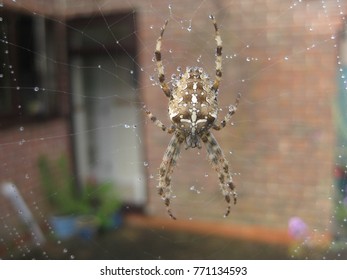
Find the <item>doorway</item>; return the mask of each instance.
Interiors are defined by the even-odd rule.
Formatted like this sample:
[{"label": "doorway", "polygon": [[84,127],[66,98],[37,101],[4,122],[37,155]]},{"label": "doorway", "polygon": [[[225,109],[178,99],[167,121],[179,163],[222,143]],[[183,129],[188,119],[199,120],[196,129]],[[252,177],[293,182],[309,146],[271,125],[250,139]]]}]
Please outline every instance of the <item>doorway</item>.
[{"label": "doorway", "polygon": [[[113,16],[106,19],[108,23],[114,21],[118,23],[113,25],[112,33],[107,32],[104,18],[100,19],[96,18],[89,20],[86,28],[82,19],[73,22],[74,30],[83,30],[83,32],[74,32],[69,35],[72,94],[75,153],[76,163],[79,178],[82,182],[91,178],[100,183],[105,182],[112,182],[124,202],[137,206],[142,206],[147,200],[144,172],[143,157],[143,148],[141,142],[141,129],[139,120],[138,99],[136,80],[135,47],[136,41],[134,37],[132,42],[123,42],[123,48],[117,48],[114,38],[119,36],[133,25],[134,20],[128,21],[125,17]],[[133,34],[133,30],[128,30],[128,35]],[[127,40],[132,40],[131,36],[127,36]],[[128,49],[124,49],[124,46],[132,46]],[[123,20],[115,20],[122,17]]]}]

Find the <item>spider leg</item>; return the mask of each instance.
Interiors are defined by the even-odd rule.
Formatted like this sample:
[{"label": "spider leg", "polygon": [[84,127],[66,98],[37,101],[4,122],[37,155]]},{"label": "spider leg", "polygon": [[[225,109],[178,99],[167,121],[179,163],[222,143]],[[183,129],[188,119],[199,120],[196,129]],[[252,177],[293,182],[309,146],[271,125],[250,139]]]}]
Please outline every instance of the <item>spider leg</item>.
[{"label": "spider leg", "polygon": [[241,94],[239,93],[237,96],[235,103],[235,105],[230,105],[229,108],[228,112],[219,125],[214,124],[212,127],[212,128],[216,130],[220,130],[226,126],[227,122],[229,122],[231,118],[235,113],[239,104],[240,98],[241,98]]},{"label": "spider leg", "polygon": [[159,191],[159,195],[163,198],[168,213],[171,218],[175,220],[176,218],[172,213],[170,206],[172,192],[171,185],[171,175],[179,157],[181,144],[183,143],[184,139],[179,133],[175,133],[171,139],[163,158],[162,162],[159,169],[159,186],[158,184]]},{"label": "spider leg", "polygon": [[171,126],[172,127],[168,128],[159,120],[158,120],[156,116],[154,116],[150,110],[148,110],[146,106],[143,106],[143,108],[147,116],[153,123],[164,131],[170,134],[172,134],[175,130],[175,126],[171,125]]},{"label": "spider leg", "polygon": [[229,166],[227,161],[221,149],[214,136],[209,132],[205,133],[201,138],[206,147],[208,155],[209,160],[215,170],[217,171],[220,183],[220,186],[225,199],[228,204],[226,212],[224,216],[228,216],[230,212],[231,204],[231,195],[233,198],[234,205],[237,201],[237,194],[235,190],[235,186],[232,180],[232,176],[230,175]]},{"label": "spider leg", "polygon": [[168,20],[166,20],[162,28],[161,29],[161,33],[157,40],[155,51],[155,58],[157,66],[158,73],[158,77],[162,90],[167,97],[170,97],[171,95],[171,91],[169,87],[165,81],[165,77],[164,68],[162,61],[161,54],[161,50],[162,38],[165,30],[168,23]]},{"label": "spider leg", "polygon": [[216,51],[216,71],[215,78],[212,88],[212,90],[215,92],[219,91],[218,90],[222,75],[222,42],[218,27],[214,16],[212,15],[209,16],[213,23],[215,30],[215,39],[217,44]]}]

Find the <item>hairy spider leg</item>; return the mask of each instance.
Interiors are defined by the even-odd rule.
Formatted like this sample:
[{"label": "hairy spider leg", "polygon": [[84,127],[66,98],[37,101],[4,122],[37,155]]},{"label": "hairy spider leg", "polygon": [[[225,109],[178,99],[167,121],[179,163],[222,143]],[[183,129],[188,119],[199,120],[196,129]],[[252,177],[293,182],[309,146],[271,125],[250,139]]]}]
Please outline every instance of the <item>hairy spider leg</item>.
[{"label": "hairy spider leg", "polygon": [[155,58],[157,66],[158,76],[159,82],[162,90],[167,97],[170,97],[171,95],[171,90],[165,81],[165,77],[164,68],[162,61],[161,54],[161,50],[162,38],[165,30],[168,23],[168,20],[166,20],[162,28],[161,29],[161,33],[158,39],[157,40],[155,52]]},{"label": "hairy spider leg", "polygon": [[213,125],[213,129],[218,130],[220,130],[226,126],[227,122],[229,122],[232,117],[235,113],[239,104],[240,99],[242,94],[238,93],[235,103],[235,105],[230,105],[229,108],[228,112],[220,123],[219,125],[215,124]]},{"label": "hairy spider leg", "polygon": [[215,60],[216,67],[215,80],[213,84],[212,89],[215,92],[219,91],[218,90],[222,75],[222,41],[217,24],[214,16],[212,15],[209,16],[213,23],[215,30],[215,39],[217,44],[216,51],[216,62]]},{"label": "hairy spider leg", "polygon": [[235,191],[235,186],[232,180],[232,176],[230,175],[229,166],[227,161],[221,149],[214,136],[209,132],[208,132],[202,136],[202,140],[206,147],[208,155],[209,160],[215,170],[217,171],[221,189],[223,195],[228,205],[226,210],[225,217],[229,215],[231,207],[231,195],[235,205],[237,201],[237,194]]},{"label": "hairy spider leg", "polygon": [[147,116],[156,126],[160,128],[164,131],[170,134],[172,134],[175,130],[175,126],[171,125],[170,128],[168,128],[155,116],[153,114],[146,106],[143,106],[143,110],[144,110]]},{"label": "hairy spider leg", "polygon": [[159,169],[159,183],[158,187],[159,189],[159,194],[164,201],[167,211],[169,215],[172,219],[176,220],[176,217],[174,216],[170,207],[172,193],[171,182],[171,175],[179,157],[181,145],[185,138],[181,136],[179,132],[176,132],[171,139],[163,158],[162,162]]}]

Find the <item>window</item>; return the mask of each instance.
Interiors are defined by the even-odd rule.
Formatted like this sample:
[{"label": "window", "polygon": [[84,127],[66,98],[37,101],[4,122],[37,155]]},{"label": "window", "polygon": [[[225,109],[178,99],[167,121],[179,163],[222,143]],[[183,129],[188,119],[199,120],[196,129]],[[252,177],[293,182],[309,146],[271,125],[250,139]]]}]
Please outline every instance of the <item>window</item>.
[{"label": "window", "polygon": [[50,28],[52,29],[51,23],[44,19],[23,14],[8,12],[3,12],[2,21],[0,56],[1,63],[0,76],[0,128],[5,127],[21,118],[21,121],[47,117],[56,114],[55,95],[53,90],[54,86],[54,79],[55,63],[48,57],[53,52]]}]

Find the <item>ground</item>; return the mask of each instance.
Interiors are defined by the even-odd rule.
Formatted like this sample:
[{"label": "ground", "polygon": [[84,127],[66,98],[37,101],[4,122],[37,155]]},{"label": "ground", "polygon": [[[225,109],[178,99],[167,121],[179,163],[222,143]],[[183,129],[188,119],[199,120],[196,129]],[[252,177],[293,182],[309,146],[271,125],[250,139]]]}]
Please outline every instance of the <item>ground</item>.
[{"label": "ground", "polygon": [[154,229],[148,229],[129,226],[125,226],[119,229],[110,231],[97,236],[90,240],[74,239],[67,241],[59,241],[52,239],[47,244],[40,248],[33,249],[30,253],[23,256],[18,255],[18,258],[31,259],[122,259],[134,260],[139,259],[225,259],[288,259],[288,251],[285,246],[281,247],[277,246],[218,237],[194,234],[182,232],[177,232]]},{"label": "ground", "polygon": [[155,227],[125,223],[118,228],[97,233],[94,237],[89,239],[78,237],[68,240],[57,240],[54,236],[49,235],[46,244],[33,247],[29,250],[18,250],[19,246],[14,246],[2,255],[1,259],[60,259],[105,260],[120,259],[124,260],[167,259],[179,260],[184,259],[208,259],[217,260],[221,259],[238,260],[263,260],[300,259],[347,259],[347,241],[331,242],[330,246],[322,248],[307,247],[299,243],[281,244],[273,244],[248,240],[244,238],[224,237],[205,232],[195,233],[182,230]]}]

